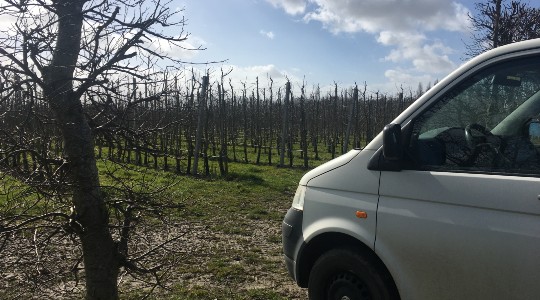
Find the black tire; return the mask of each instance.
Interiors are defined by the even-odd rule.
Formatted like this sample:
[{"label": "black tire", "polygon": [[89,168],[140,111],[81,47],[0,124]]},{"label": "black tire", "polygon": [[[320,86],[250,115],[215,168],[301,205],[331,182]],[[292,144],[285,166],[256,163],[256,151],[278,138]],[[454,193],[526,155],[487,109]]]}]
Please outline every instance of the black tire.
[{"label": "black tire", "polygon": [[323,254],[315,263],[310,273],[308,285],[309,300],[390,300],[399,299],[396,287],[390,276],[386,270],[370,260],[363,257],[356,251],[349,249],[336,249]]}]

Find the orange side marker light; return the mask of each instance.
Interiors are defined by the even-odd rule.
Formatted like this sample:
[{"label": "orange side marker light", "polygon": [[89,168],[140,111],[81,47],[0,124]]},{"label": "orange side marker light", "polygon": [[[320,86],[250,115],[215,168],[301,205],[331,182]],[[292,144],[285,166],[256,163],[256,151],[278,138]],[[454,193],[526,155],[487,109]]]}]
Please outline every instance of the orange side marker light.
[{"label": "orange side marker light", "polygon": [[359,218],[363,219],[367,218],[367,213],[364,211],[356,211],[356,217]]}]

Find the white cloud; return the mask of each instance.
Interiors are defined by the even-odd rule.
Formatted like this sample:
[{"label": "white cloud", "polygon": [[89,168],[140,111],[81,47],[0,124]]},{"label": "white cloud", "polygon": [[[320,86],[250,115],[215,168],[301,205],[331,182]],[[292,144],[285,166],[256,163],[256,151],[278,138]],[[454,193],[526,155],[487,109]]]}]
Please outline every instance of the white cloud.
[{"label": "white cloud", "polygon": [[[229,78],[236,92],[240,92],[244,87],[244,82],[246,88],[249,93],[255,89],[256,85],[256,80],[258,77],[259,83],[259,88],[268,88],[270,85],[270,78],[272,79],[274,92],[281,88],[283,89],[288,79],[292,83],[293,90],[302,84],[302,79],[293,74],[294,70],[291,71],[283,70],[272,64],[265,65],[241,66],[226,64],[216,66],[211,66],[209,72],[211,82],[220,81],[221,71],[228,74],[224,81],[227,82],[227,89],[229,86]],[[201,75],[206,73],[206,70],[201,70],[200,68],[196,71]]]},{"label": "white cloud", "polygon": [[[392,48],[382,60],[389,62],[403,64],[409,64],[412,72],[432,74],[441,77],[456,67],[455,63],[448,57],[453,51],[441,41],[429,38],[429,33],[435,31],[466,32],[471,24],[468,17],[469,10],[461,4],[453,1],[443,0],[416,0],[412,1],[396,0],[372,0],[350,1],[323,0],[266,0],[278,7],[282,7],[289,14],[291,7],[303,7],[303,20],[307,22],[320,22],[324,28],[335,34],[364,32],[374,35],[380,44]],[[395,80],[398,73],[413,76],[407,73],[388,70],[387,78]],[[413,79],[401,80],[402,82],[415,81],[426,78],[417,77]],[[306,6],[307,1],[311,4]],[[298,13],[302,11],[298,9]]]},{"label": "white cloud", "polygon": [[327,0],[310,0],[317,8],[305,14],[304,21],[319,21],[327,28],[334,33],[345,32],[363,32],[375,33],[386,30],[397,31],[422,30],[434,30],[441,29],[453,31],[466,31],[469,24],[467,15],[468,11],[462,4],[445,0],[424,0],[406,1],[384,0],[343,1]]},{"label": "white cloud", "polygon": [[265,0],[277,8],[281,8],[285,10],[286,13],[293,15],[301,14],[305,12],[307,4],[305,0]]},{"label": "white cloud", "polygon": [[267,37],[268,38],[272,40],[275,38],[275,34],[271,31],[267,31],[269,32],[262,30],[260,30],[260,34]]},{"label": "white cloud", "polygon": [[265,77],[269,76],[276,79],[284,79],[287,75],[287,73],[278,69],[274,64],[270,64],[268,65],[250,66],[246,67],[242,67],[232,66],[233,69],[236,74],[233,74],[237,77],[242,78],[240,77],[250,78],[261,77]]},{"label": "white cloud", "polygon": [[433,84],[437,79],[427,74],[418,74],[411,70],[405,70],[397,68],[385,71],[385,76],[389,82],[382,86],[380,90],[393,91],[399,92],[401,87],[405,89],[404,93],[415,93],[419,83],[423,84],[425,89],[427,84]]},{"label": "white cloud", "polygon": [[284,85],[287,79],[294,81],[298,79],[290,73],[284,70],[279,69],[279,68],[272,64],[262,65],[242,67],[238,66],[231,65],[230,68],[232,68],[231,77],[234,82],[246,82],[247,86],[255,86],[255,80],[258,76],[259,80],[259,87],[269,86],[270,82],[269,78],[272,78],[273,82],[275,88]]},{"label": "white cloud", "polygon": [[155,49],[164,53],[171,57],[177,59],[186,60],[193,59],[198,54],[200,50],[197,50],[199,47],[204,48],[207,43],[201,38],[196,36],[190,35],[185,41],[175,44],[174,44],[162,39],[156,39],[152,41],[152,43]]},{"label": "white cloud", "polygon": [[427,39],[423,34],[412,32],[396,32],[384,31],[379,34],[377,41],[383,45],[396,47],[383,59],[393,62],[410,61],[414,67],[416,71],[430,73],[440,74],[447,73],[454,69],[456,66],[447,55],[453,53],[452,49],[437,41],[430,43],[426,43]]},{"label": "white cloud", "polygon": [[28,3],[25,11],[21,12],[17,7],[2,0],[0,0],[0,34],[12,35],[16,34],[16,29],[15,25],[19,26],[21,29],[37,27],[37,24],[41,25],[49,23],[50,21],[51,14],[42,6],[35,3]]},{"label": "white cloud", "polygon": [[12,16],[8,15],[2,15],[2,16],[0,19],[0,28],[4,29],[9,28],[16,22],[16,18]]}]

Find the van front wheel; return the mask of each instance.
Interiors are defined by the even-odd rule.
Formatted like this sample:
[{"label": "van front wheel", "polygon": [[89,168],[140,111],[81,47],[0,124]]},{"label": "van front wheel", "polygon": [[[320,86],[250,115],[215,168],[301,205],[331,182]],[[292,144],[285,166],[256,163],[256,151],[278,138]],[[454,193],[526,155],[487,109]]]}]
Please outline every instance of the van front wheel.
[{"label": "van front wheel", "polygon": [[399,299],[394,283],[386,272],[354,251],[347,249],[336,249],[323,254],[315,263],[310,273],[308,285],[309,300],[361,300],[380,299],[387,300]]}]

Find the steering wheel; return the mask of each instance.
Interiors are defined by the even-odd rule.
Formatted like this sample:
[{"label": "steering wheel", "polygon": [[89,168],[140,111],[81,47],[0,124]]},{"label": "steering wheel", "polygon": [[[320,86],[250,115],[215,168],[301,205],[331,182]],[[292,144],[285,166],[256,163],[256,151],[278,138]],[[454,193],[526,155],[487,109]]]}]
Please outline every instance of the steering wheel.
[{"label": "steering wheel", "polygon": [[[501,140],[491,133],[488,129],[483,126],[476,123],[466,125],[465,132],[465,139],[468,147],[471,149],[472,153],[471,160],[475,161],[482,150],[476,148],[480,144],[477,142],[480,138],[482,141],[482,145],[487,146],[495,155],[492,162],[491,161],[493,167],[501,168],[505,168],[511,166],[512,164],[508,158],[499,150]],[[476,137],[472,135],[472,130],[480,133],[483,135],[480,137],[476,136]]]},{"label": "steering wheel", "polygon": [[483,136],[483,140],[487,140],[487,137],[493,136],[493,135],[488,129],[481,125],[476,123],[472,123],[472,124],[467,125],[464,130],[465,132],[465,138],[467,145],[471,150],[475,150],[475,149],[477,145],[477,141],[478,137],[474,137],[472,133],[473,130],[478,132],[482,134]]}]

